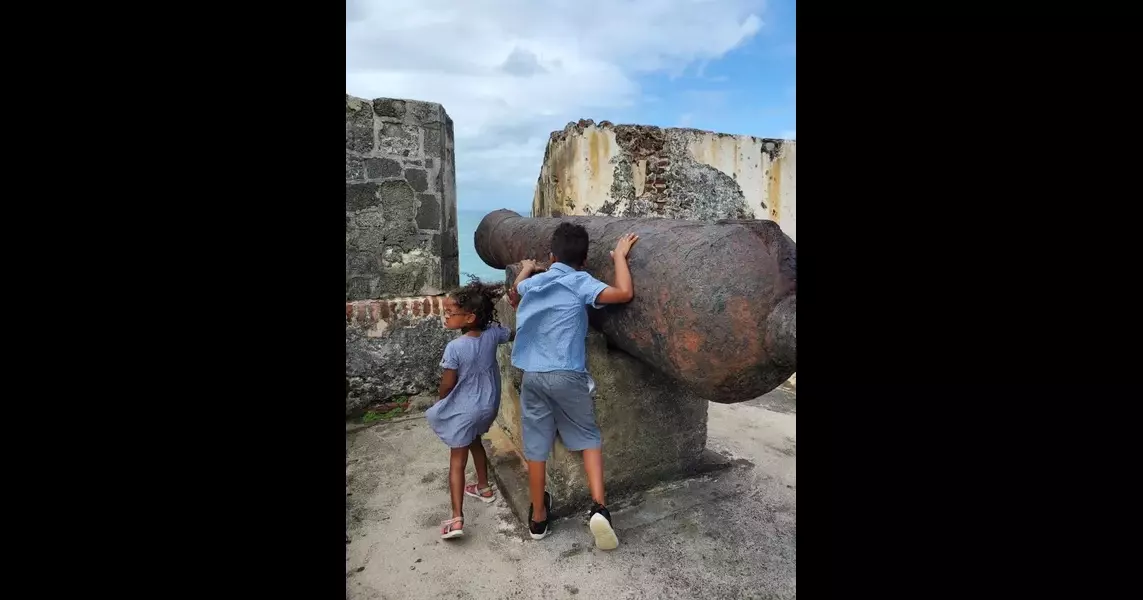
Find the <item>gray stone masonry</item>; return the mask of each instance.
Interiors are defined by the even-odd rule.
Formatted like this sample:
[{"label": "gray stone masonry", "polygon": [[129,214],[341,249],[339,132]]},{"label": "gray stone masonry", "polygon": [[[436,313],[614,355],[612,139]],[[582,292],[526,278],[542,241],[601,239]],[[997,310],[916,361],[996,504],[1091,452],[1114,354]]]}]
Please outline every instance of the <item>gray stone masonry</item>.
[{"label": "gray stone masonry", "polygon": [[437,294],[459,284],[459,257],[455,214],[456,206],[453,123],[441,105],[422,101],[380,98],[371,101],[346,95],[346,301],[387,297]]}]

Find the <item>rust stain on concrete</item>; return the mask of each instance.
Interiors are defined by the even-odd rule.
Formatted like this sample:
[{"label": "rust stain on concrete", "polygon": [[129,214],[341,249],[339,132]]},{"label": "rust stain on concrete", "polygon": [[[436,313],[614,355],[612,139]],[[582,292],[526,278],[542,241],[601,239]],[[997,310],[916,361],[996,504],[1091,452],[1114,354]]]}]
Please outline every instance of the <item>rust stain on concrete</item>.
[{"label": "rust stain on concrete", "polygon": [[772,220],[780,223],[781,193],[781,157],[770,160],[770,170],[768,180],[767,198],[769,202],[769,213]]},{"label": "rust stain on concrete", "polygon": [[597,130],[593,128],[587,132],[589,146],[589,159],[590,175],[593,179],[600,173],[599,166],[601,162],[601,156],[603,151],[602,146],[606,141],[600,139],[601,133]]}]

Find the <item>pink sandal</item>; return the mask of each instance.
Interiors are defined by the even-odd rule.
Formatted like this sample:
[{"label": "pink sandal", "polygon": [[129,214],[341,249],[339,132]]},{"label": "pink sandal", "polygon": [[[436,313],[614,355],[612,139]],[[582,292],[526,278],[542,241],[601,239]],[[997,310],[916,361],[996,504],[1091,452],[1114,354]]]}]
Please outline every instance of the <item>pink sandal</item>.
[{"label": "pink sandal", "polygon": [[478,488],[478,484],[475,483],[471,484],[467,484],[464,488],[464,494],[478,499],[485,503],[492,503],[495,499],[495,494],[490,484],[484,488]]},{"label": "pink sandal", "polygon": [[441,522],[441,539],[450,539],[462,537],[464,535],[463,528],[463,516],[446,520]]}]

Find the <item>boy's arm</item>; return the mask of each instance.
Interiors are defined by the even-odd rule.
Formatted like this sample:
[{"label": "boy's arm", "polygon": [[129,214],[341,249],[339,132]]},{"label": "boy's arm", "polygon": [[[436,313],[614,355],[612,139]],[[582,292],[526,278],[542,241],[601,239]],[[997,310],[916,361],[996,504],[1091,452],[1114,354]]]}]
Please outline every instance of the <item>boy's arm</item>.
[{"label": "boy's arm", "polygon": [[526,289],[521,290],[520,287],[530,276],[536,272],[542,271],[545,269],[536,263],[536,261],[530,259],[526,259],[521,262],[521,270],[509,291],[509,299],[510,303],[514,301],[518,304],[520,298],[526,291]]},{"label": "boy's arm", "polygon": [[633,297],[634,289],[627,258],[631,248],[639,239],[637,235],[630,233],[620,237],[615,249],[610,253],[614,263],[615,273],[615,285],[607,287],[597,295],[594,303],[599,305],[612,304],[619,304],[629,302]]}]

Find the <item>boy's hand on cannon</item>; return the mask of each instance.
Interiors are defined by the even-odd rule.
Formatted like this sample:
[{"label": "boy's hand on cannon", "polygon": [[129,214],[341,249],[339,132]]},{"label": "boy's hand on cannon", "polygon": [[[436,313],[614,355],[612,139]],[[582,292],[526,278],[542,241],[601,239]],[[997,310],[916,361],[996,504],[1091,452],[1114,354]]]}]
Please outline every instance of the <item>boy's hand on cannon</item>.
[{"label": "boy's hand on cannon", "polygon": [[531,259],[526,259],[521,261],[521,267],[523,272],[532,273],[546,271],[548,267],[544,264]]},{"label": "boy's hand on cannon", "polygon": [[629,233],[620,237],[616,245],[615,250],[611,251],[612,258],[621,258],[626,259],[631,249],[639,239],[639,236],[633,233]]}]

